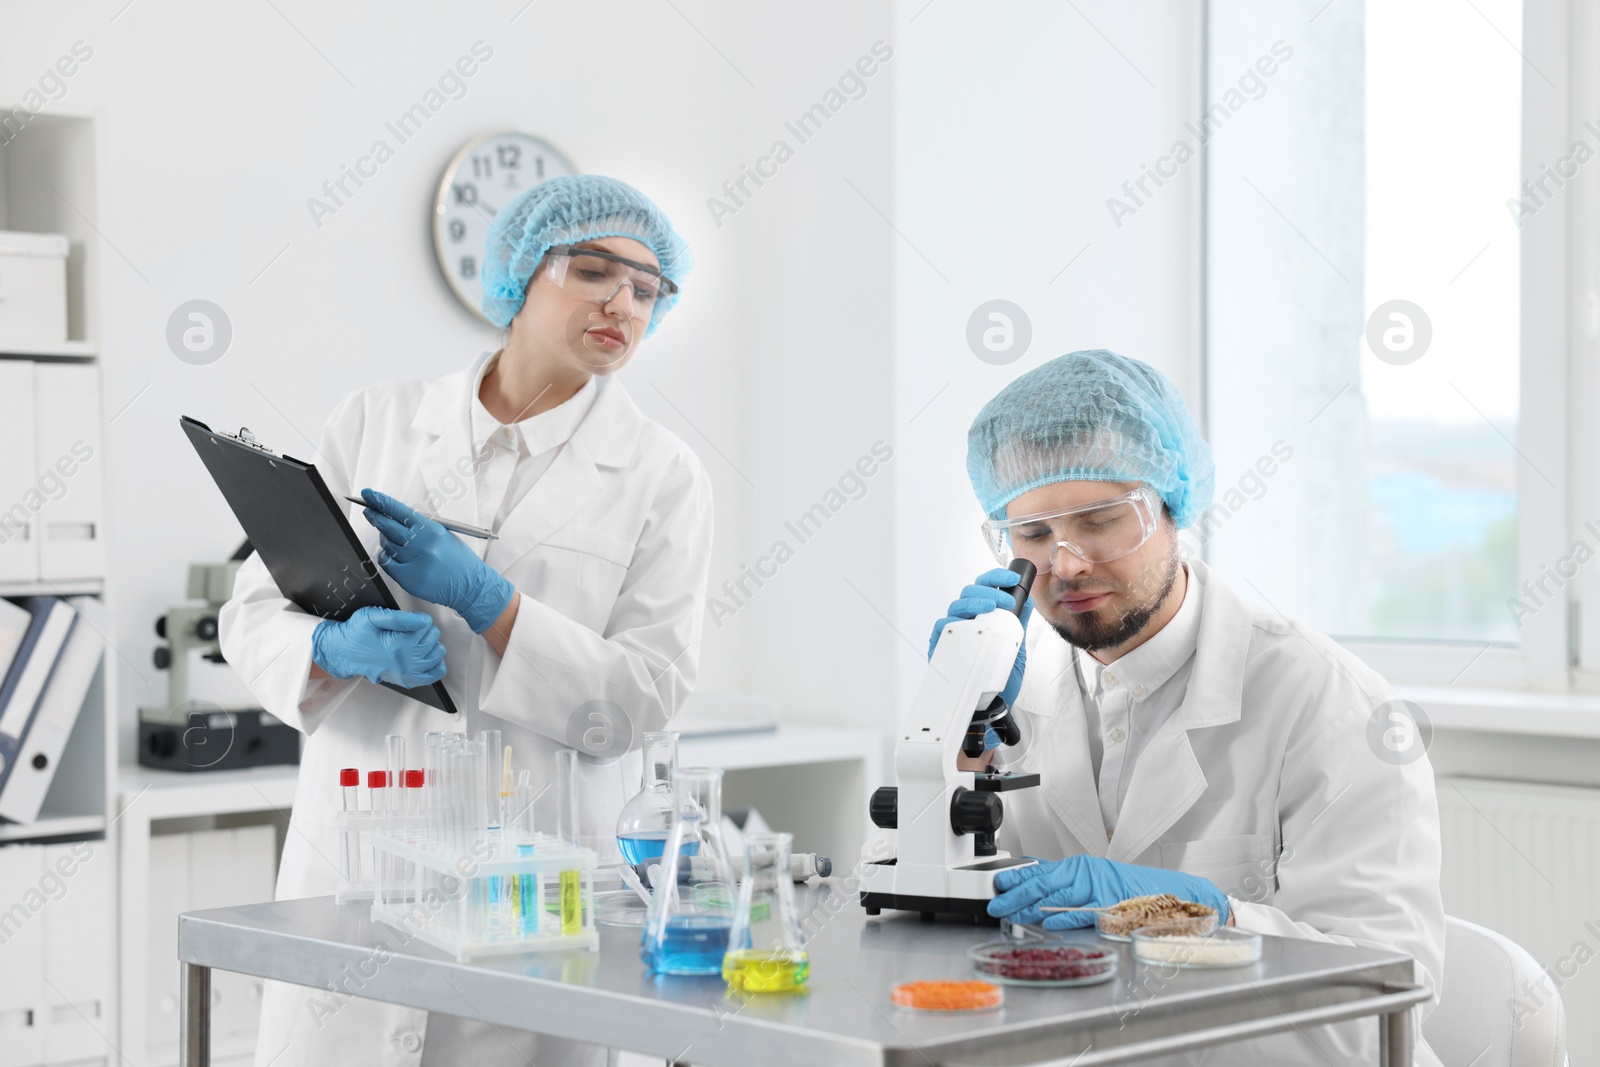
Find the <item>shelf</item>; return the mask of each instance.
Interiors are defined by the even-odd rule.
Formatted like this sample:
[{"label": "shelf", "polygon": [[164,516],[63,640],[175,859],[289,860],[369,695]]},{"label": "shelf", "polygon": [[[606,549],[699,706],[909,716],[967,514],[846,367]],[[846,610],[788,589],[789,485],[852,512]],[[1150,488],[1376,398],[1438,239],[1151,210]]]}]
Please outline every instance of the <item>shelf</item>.
[{"label": "shelf", "polygon": [[298,765],[282,765],[219,771],[180,772],[150,769],[136,764],[122,764],[118,771],[119,811],[139,806],[138,813],[146,819],[162,819],[262,811],[287,811],[292,805],[299,769]]},{"label": "shelf", "polygon": [[24,824],[0,823],[0,842],[14,842],[102,833],[106,826],[106,819],[101,814],[68,816],[44,816],[32,823]]},{"label": "shelf", "polygon": [[97,347],[84,340],[69,340],[56,342],[46,341],[0,340],[0,358],[61,358],[92,359],[98,356]]},{"label": "shelf", "polygon": [[81,579],[79,580],[48,582],[0,582],[0,597],[46,596],[104,595],[104,581],[100,579]]}]

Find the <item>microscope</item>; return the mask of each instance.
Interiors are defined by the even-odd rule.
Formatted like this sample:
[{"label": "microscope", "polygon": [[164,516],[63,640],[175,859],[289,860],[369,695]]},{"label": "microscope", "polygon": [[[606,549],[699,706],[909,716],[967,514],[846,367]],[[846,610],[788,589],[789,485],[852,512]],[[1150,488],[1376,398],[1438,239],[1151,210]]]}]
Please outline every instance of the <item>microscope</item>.
[{"label": "microscope", "polygon": [[139,708],[138,763],[145,767],[181,771],[221,770],[264,765],[299,763],[299,732],[259,708],[223,709],[209,702],[188,699],[190,652],[198,650],[206,660],[220,664],[226,662],[220,650],[217,611],[231,596],[237,571],[252,549],[247,540],[227,563],[191,564],[188,574],[187,599],[204,601],[174,606],[155,622],[156,635],[169,643],[154,650],[154,666],[168,672],[168,701],[162,708]]},{"label": "microscope", "polygon": [[895,768],[899,785],[879,788],[870,799],[870,815],[876,826],[897,830],[896,858],[863,865],[860,900],[869,916],[888,909],[920,912],[925,919],[946,913],[987,921],[995,871],[1035,863],[997,849],[995,836],[1003,820],[1002,792],[1039,785],[1039,774],[961,771],[957,766],[958,753],[978,758],[984,751],[985,727],[993,727],[1007,746],[1022,741],[1019,723],[999,695],[1005,687],[1024,635],[1019,616],[1037,572],[1033,563],[1015,559],[1009,568],[1019,574],[1014,611],[997,610],[949,623],[942,633],[896,747]]}]

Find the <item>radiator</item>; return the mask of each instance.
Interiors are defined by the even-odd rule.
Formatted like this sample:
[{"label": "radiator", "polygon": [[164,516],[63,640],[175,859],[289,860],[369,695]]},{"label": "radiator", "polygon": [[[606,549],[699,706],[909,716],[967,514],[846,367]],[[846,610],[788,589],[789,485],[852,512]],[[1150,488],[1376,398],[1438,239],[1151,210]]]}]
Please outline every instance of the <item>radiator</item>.
[{"label": "radiator", "polygon": [[1437,789],[1442,833],[1442,892],[1446,912],[1497,931],[1520,944],[1545,968],[1553,986],[1557,983],[1566,1009],[1570,1061],[1574,1064],[1600,1064],[1600,790],[1440,776]]}]

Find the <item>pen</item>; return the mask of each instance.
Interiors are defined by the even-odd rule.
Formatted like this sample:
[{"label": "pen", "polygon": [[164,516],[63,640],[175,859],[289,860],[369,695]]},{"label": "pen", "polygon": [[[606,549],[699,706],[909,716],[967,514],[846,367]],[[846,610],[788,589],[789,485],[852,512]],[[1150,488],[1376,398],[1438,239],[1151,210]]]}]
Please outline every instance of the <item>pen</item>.
[{"label": "pen", "polygon": [[[479,527],[440,518],[433,516],[428,516],[450,531],[467,536],[488,540],[498,540],[498,535]],[[351,496],[346,496],[346,500],[367,507],[371,507],[363,498]]]}]

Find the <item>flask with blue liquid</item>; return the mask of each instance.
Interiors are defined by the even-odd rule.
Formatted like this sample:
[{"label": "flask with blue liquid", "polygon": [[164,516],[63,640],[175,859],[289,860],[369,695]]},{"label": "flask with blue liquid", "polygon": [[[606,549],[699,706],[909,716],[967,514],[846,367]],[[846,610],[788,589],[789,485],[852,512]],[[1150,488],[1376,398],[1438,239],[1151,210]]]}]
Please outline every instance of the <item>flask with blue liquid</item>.
[{"label": "flask with blue liquid", "polygon": [[[721,769],[679,768],[673,774],[673,817],[662,852],[662,872],[653,887],[641,940],[641,955],[648,969],[660,975],[720,975],[730,940],[738,898],[738,880],[721,828]],[[697,880],[680,882],[679,870],[692,859]]]},{"label": "flask with blue liquid", "polygon": [[619,849],[625,862],[632,866],[645,886],[651,886],[650,867],[660,863],[672,820],[673,804],[672,773],[677,765],[678,732],[646,732],[642,737],[644,761],[641,790],[624,807],[618,819],[617,836]]}]

